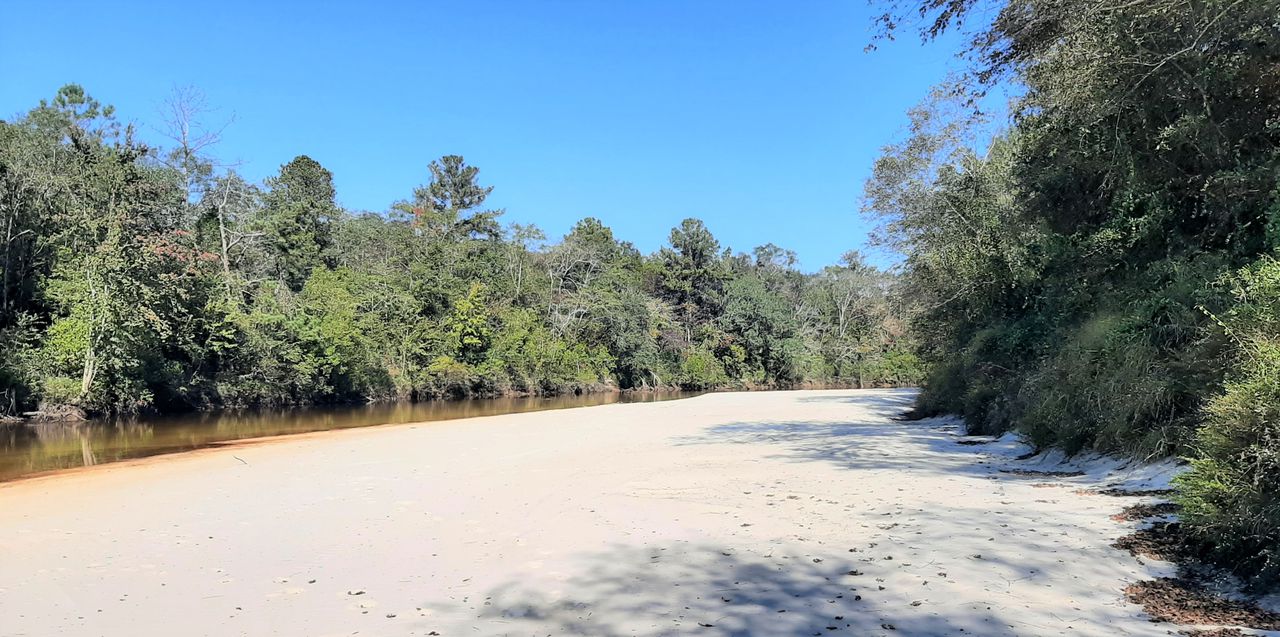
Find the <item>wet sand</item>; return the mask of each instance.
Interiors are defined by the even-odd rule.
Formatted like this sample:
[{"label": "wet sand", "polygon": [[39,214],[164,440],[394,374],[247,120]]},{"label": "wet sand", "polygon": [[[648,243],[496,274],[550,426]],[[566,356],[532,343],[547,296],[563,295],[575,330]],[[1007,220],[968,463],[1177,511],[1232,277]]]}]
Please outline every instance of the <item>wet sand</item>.
[{"label": "wet sand", "polygon": [[1078,494],[1079,490],[1143,479],[1143,472],[1113,467],[1069,477],[1027,477],[999,469],[1045,469],[1047,460],[1013,461],[1022,450],[1008,441],[962,446],[951,420],[894,421],[913,398],[910,390],[717,393],[674,402],[626,404],[322,433],[119,464],[0,485],[0,634],[7,635],[933,635],[1166,635],[1170,626],[1149,623],[1120,593],[1128,583],[1171,572],[1162,564],[1143,564],[1108,545],[1133,526],[1110,518],[1132,500]]}]

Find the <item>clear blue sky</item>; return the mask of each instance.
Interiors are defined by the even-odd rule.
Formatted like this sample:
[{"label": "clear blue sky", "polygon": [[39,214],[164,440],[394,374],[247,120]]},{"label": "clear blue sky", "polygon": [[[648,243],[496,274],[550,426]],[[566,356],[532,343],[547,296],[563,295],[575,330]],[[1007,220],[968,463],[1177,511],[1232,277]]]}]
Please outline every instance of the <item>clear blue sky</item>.
[{"label": "clear blue sky", "polygon": [[262,179],[297,154],[309,155],[334,172],[340,204],[355,210],[384,211],[427,179],[427,163],[442,154],[460,154],[480,168],[482,181],[496,187],[490,203],[508,210],[504,220],[536,224],[557,239],[580,217],[596,216],[647,253],[663,245],[670,228],[687,216],[701,217],[723,243],[742,251],[769,241],[797,251],[805,270],[815,270],[864,243],[868,225],[856,212],[863,182],[880,147],[902,135],[906,111],[957,63],[950,42],[922,46],[912,35],[867,54],[873,8],[861,0],[802,1],[594,0],[303,3],[253,2],[11,2],[0,20],[0,117],[27,110],[66,82],[77,82],[144,130],[158,121],[157,107],[175,85],[196,85],[226,117],[236,116],[215,153],[251,179]]}]

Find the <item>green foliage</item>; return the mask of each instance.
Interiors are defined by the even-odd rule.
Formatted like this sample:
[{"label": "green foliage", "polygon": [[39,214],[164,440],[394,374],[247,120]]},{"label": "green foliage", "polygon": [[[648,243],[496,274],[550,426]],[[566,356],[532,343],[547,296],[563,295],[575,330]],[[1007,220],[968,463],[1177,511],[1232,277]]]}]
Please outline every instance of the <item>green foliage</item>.
[{"label": "green foliage", "polygon": [[502,328],[495,339],[487,363],[488,368],[501,372],[502,377],[510,379],[518,390],[536,393],[555,393],[568,390],[581,390],[606,381],[609,377],[608,364],[610,356],[601,348],[590,348],[584,342],[572,343],[555,336],[531,309],[511,309],[503,316]]},{"label": "green foliage", "polygon": [[361,278],[348,270],[317,269],[313,272],[297,298],[297,304],[291,327],[298,340],[313,356],[329,390],[340,397],[378,398],[387,396],[390,391],[390,380],[373,355],[376,350],[369,336],[372,331],[372,317],[362,305],[360,294]]},{"label": "green foliage", "polygon": [[464,297],[459,298],[455,301],[452,314],[445,320],[444,327],[447,345],[458,359],[470,363],[480,362],[488,348],[491,336],[490,318],[484,298],[485,287],[479,283],[473,283]]},{"label": "green foliage", "polygon": [[1216,557],[1259,585],[1280,582],[1280,261],[1266,256],[1259,263],[1241,271],[1232,280],[1237,305],[1221,317],[1222,326],[1236,345],[1232,373],[1224,391],[1209,401],[1205,426],[1199,431],[1191,471],[1179,477],[1180,501],[1184,506],[1184,519],[1212,548]]},{"label": "green foliage", "polygon": [[284,285],[275,284],[262,287],[253,297],[252,309],[248,311],[234,309],[223,315],[218,346],[214,360],[216,391],[221,403],[232,406],[251,406],[323,401],[330,390],[327,371],[320,355],[309,348],[298,335],[292,299],[287,296]]},{"label": "green foliage", "polygon": [[432,396],[453,397],[464,397],[470,394],[475,376],[474,370],[466,364],[446,355],[442,355],[431,361],[426,370],[431,382],[428,395]]},{"label": "green foliage", "polygon": [[61,376],[46,376],[42,381],[40,392],[43,400],[53,405],[64,405],[75,404],[81,396],[81,379]]},{"label": "green foliage", "polygon": [[267,184],[270,189],[266,197],[262,225],[267,236],[271,237],[275,275],[293,290],[299,290],[313,270],[325,263],[325,253],[330,244],[331,226],[337,211],[331,173],[310,157],[298,156],[282,167],[278,176],[269,179]]},{"label": "green foliage", "polygon": [[[920,357],[930,369],[919,412],[962,412],[972,430],[991,434],[1016,427],[1038,445],[1121,452],[1147,458],[1186,453],[1196,467],[1181,483],[1189,524],[1223,560],[1245,574],[1277,578],[1277,512],[1277,388],[1274,260],[1280,165],[1280,94],[1274,63],[1280,56],[1280,0],[1112,3],[1101,0],[920,0],[893,3],[880,21],[886,35],[916,19],[929,39],[982,12],[981,27],[969,32],[971,73],[938,89],[924,106],[911,112],[911,137],[887,148],[867,186],[866,209],[882,218],[882,239],[907,256],[902,284]],[[1007,130],[997,134],[984,155],[971,151],[983,121],[974,104],[1004,78],[1020,86]],[[1234,282],[1234,299],[1217,282],[1225,276]]]},{"label": "green foliage", "polygon": [[690,389],[709,389],[725,385],[730,379],[719,356],[714,352],[704,347],[699,347],[687,352],[681,364],[679,382],[681,386]]},{"label": "green foliage", "polygon": [[877,356],[863,362],[858,370],[858,379],[872,379],[870,383],[876,385],[883,384],[893,386],[912,386],[918,384],[922,377],[923,363],[914,352],[904,347],[889,349]]},{"label": "green foliage", "polygon": [[496,218],[503,213],[499,210],[478,210],[493,188],[480,186],[477,181],[478,168],[466,165],[463,157],[456,155],[446,155],[428,166],[432,179],[427,185],[415,189],[413,201],[400,203],[397,207],[403,211],[412,214],[418,227],[428,236],[433,238],[454,241],[466,238],[496,238],[501,232]]},{"label": "green foliage", "polygon": [[730,346],[736,346],[741,353],[741,363],[767,383],[785,386],[800,380],[798,362],[803,346],[797,335],[797,323],[785,299],[769,293],[761,279],[747,276],[734,279],[726,290],[724,311],[719,325],[730,336]]},{"label": "green foliage", "polygon": [[492,187],[479,183],[479,170],[454,154],[429,163],[430,181],[386,214],[350,214],[337,207],[332,174],[312,158],[297,156],[261,185],[251,184],[203,154],[209,139],[192,131],[189,111],[176,110],[176,148],[160,152],[137,143],[106,107],[74,85],[14,122],[0,122],[0,231],[8,233],[0,261],[0,412],[72,404],[91,412],[166,411],[326,402],[658,388],[783,387],[803,383],[847,382],[839,376],[856,373],[866,383],[910,383],[919,377],[919,363],[899,351],[906,341],[889,293],[895,278],[857,261],[809,276],[797,270],[795,254],[771,244],[734,256],[695,218],[672,230],[670,246],[646,257],[595,218],[582,219],[561,241],[545,246],[545,236],[534,226],[499,227],[501,211],[484,208]]},{"label": "green foliage", "polygon": [[723,300],[723,286],[728,274],[721,258],[719,243],[701,221],[696,219],[686,219],[670,232],[670,247],[661,249],[658,256],[661,265],[659,286],[664,298],[688,324],[706,320],[719,314]]}]

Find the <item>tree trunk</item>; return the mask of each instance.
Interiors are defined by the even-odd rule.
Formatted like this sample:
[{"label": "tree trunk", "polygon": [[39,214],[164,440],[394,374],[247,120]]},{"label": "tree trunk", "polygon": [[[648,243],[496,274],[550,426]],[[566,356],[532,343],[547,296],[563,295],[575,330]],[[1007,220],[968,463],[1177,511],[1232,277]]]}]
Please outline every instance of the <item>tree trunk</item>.
[{"label": "tree trunk", "polygon": [[225,218],[225,205],[219,205],[217,214],[219,229],[221,256],[222,266],[224,277],[224,284],[228,302],[232,302],[232,295],[231,274],[229,264],[229,251]]},{"label": "tree trunk", "polygon": [[92,338],[86,350],[82,375],[82,385],[80,395],[80,400],[82,403],[88,395],[92,385],[96,371],[98,365],[92,340]]},{"label": "tree trunk", "polygon": [[7,316],[10,307],[9,282],[11,278],[12,262],[12,246],[13,238],[12,233],[15,214],[8,214],[7,218],[5,240],[5,250],[4,271],[3,280],[0,284],[0,316]]}]

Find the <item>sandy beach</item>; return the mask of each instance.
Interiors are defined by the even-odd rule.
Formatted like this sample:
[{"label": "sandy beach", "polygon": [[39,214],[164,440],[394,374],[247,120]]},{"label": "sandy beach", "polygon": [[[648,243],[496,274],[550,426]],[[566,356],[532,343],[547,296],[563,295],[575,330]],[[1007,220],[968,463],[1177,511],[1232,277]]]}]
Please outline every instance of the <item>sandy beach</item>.
[{"label": "sandy beach", "polygon": [[1140,561],[1108,545],[1134,526],[1109,517],[1138,499],[1079,494],[1079,489],[1165,480],[1168,467],[1091,466],[1077,477],[1032,477],[999,471],[1063,466],[1053,456],[1014,460],[1027,449],[1009,439],[963,446],[954,420],[895,421],[914,397],[911,390],[716,393],[673,402],[628,404],[331,432],[105,466],[0,485],[0,627],[2,635],[826,635],[1168,635],[1172,626],[1150,623],[1120,592],[1129,583],[1171,573],[1168,565]]}]

